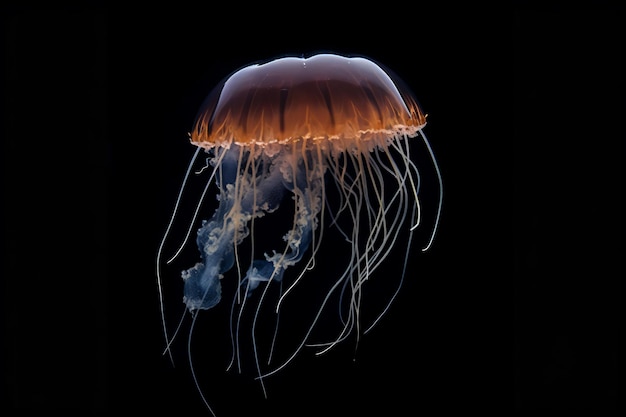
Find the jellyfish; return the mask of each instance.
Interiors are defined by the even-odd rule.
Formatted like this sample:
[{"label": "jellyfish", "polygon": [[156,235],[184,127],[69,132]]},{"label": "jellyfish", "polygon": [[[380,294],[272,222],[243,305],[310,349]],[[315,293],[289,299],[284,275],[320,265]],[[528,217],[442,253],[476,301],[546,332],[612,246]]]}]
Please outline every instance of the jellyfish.
[{"label": "jellyfish", "polygon": [[[261,369],[256,344],[253,348],[259,381],[279,371],[306,346],[316,346],[320,355],[343,341],[353,332],[366,333],[384,315],[400,289],[400,283],[374,321],[366,325],[360,324],[361,291],[394,251],[406,251],[405,268],[413,233],[421,223],[420,172],[411,157],[412,141],[417,137],[428,156],[437,179],[439,195],[435,217],[422,250],[427,250],[434,241],[441,213],[443,192],[441,174],[431,146],[425,135],[426,117],[408,87],[392,73],[368,58],[325,53],[304,57],[284,57],[247,66],[233,73],[212,90],[198,112],[190,137],[196,151],[187,171],[176,206],[200,153],[206,154],[205,165],[195,175],[207,175],[206,186],[187,230],[195,229],[199,260],[181,272],[185,310],[195,319],[200,311],[212,309],[224,299],[222,281],[230,279],[237,281],[234,293],[230,294],[233,359],[239,356],[240,319],[246,307],[255,312],[251,330],[254,344],[260,304],[269,302],[266,294],[271,286],[280,286],[279,295],[273,299],[272,312],[281,314],[285,301],[304,280],[315,280],[318,253],[325,243],[324,238],[330,228],[336,228],[348,249],[345,257],[336,256],[331,260],[335,274],[300,342],[287,358],[270,369]],[[334,293],[341,304],[338,332],[325,343],[312,343],[308,338]],[[257,222],[268,216],[286,217],[287,230],[275,230],[280,236],[278,247],[265,247],[271,240],[267,234],[257,235]],[[164,241],[170,232],[176,212],[176,207],[157,254],[157,273],[163,325],[167,346],[172,342],[163,311],[161,268]],[[218,207],[196,227],[201,205],[212,187],[217,190]],[[249,300],[257,293],[256,306],[248,306]],[[408,230],[408,241],[401,241]]]}]

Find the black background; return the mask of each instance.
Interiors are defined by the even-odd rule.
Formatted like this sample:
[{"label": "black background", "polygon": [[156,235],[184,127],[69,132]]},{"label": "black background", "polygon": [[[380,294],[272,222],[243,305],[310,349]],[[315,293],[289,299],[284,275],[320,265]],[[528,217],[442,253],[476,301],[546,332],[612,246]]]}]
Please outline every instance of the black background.
[{"label": "black background", "polygon": [[[164,357],[154,261],[184,170],[193,151],[186,138],[197,109],[213,85],[233,71],[251,62],[281,56],[330,52],[371,57],[392,69],[413,89],[428,118],[427,134],[440,163],[446,191],[440,232],[431,251],[411,257],[407,281],[394,306],[376,330],[362,338],[355,358],[351,344],[319,358],[303,351],[303,358],[267,381],[269,398],[265,400],[253,373],[226,372],[229,343],[218,311],[198,328],[216,341],[206,352],[197,352],[200,376],[217,415],[356,415],[478,411],[506,415],[618,415],[623,392],[618,384],[618,356],[621,255],[621,16],[613,10],[518,9],[505,12],[470,10],[426,11],[419,6],[381,5],[376,9],[339,11],[318,3],[285,8],[239,6],[212,10],[169,8],[136,11],[102,7],[37,8],[3,6],[2,273],[2,415],[111,416],[121,412],[206,413],[186,366],[185,348],[176,350],[176,368]],[[383,275],[393,277],[399,272],[390,266]]]}]

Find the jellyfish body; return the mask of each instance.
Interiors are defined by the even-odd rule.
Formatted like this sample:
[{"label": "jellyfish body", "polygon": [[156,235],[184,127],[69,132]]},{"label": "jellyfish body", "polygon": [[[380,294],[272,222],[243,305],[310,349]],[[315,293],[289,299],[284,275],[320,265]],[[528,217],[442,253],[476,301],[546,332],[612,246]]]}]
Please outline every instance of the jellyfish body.
[{"label": "jellyfish body", "polygon": [[[201,108],[190,136],[192,144],[209,153],[210,179],[217,187],[219,206],[197,231],[196,242],[201,256],[196,265],[182,272],[185,308],[193,314],[216,306],[222,298],[221,280],[230,273],[238,279],[239,295],[232,297],[233,305],[239,305],[239,317],[248,297],[261,287],[266,289],[273,283],[282,283],[293,268],[292,277],[277,301],[274,310],[278,315],[282,301],[299,282],[315,274],[316,256],[322,244],[325,228],[336,226],[350,249],[347,257],[332,259],[336,274],[318,310],[323,309],[334,292],[349,311],[341,316],[341,331],[328,342],[317,345],[323,352],[346,338],[348,334],[359,328],[360,295],[363,285],[397,247],[408,251],[409,243],[400,241],[403,232],[415,229],[421,218],[419,196],[420,174],[410,155],[410,139],[420,135],[431,158],[439,183],[440,196],[435,221],[425,250],[434,239],[441,209],[441,176],[431,148],[422,130],[426,124],[426,118],[410,91],[373,61],[366,58],[321,54],[305,58],[287,57],[246,67],[234,73],[212,91]],[[289,228],[282,232],[282,247],[265,247],[267,239],[254,233],[256,220],[266,216],[278,216],[285,205],[291,205]],[[269,370],[261,370],[257,359],[258,376],[261,380],[282,368],[301,350],[318,319],[319,313],[308,326],[302,341],[287,360]],[[264,256],[242,256],[239,247],[247,239],[253,248],[262,247]],[[329,201],[330,189],[337,201]],[[164,322],[167,344],[171,342]],[[339,227],[339,219],[347,220]],[[161,280],[158,266],[159,289]]]}]

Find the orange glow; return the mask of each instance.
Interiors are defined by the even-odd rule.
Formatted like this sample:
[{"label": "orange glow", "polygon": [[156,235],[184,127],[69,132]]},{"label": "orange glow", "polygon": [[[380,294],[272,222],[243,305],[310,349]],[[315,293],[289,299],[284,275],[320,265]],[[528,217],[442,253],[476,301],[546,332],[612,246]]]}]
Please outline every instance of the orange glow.
[{"label": "orange glow", "polygon": [[213,91],[201,109],[191,135],[192,143],[205,149],[233,144],[265,146],[272,143],[284,143],[312,140],[317,141],[330,140],[369,141],[381,142],[401,136],[415,136],[426,123],[426,119],[410,92],[400,88],[377,64],[364,58],[351,58],[329,54],[322,54],[306,58],[288,57],[274,60],[264,64],[248,66],[234,73]]}]

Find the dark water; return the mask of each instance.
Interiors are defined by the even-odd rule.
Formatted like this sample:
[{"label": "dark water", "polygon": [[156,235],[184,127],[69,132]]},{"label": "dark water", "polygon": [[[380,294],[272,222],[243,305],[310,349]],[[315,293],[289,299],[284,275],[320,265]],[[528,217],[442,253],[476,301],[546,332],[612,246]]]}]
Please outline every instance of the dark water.
[{"label": "dark water", "polygon": [[[567,410],[583,415],[615,415],[618,409],[617,361],[620,254],[619,246],[621,145],[619,130],[619,22],[613,12],[553,10],[495,14],[455,11],[429,13],[416,5],[389,12],[386,5],[374,11],[357,10],[343,16],[333,10],[266,13],[242,10],[205,14],[197,10],[132,11],[100,7],[38,8],[3,6],[3,33],[2,249],[2,415],[110,416],[125,411],[147,413],[206,413],[187,366],[186,339],[180,338],[173,350],[175,368],[164,355],[154,259],[192,149],[187,135],[206,93],[225,76],[249,63],[274,57],[329,52],[364,55],[386,64],[410,86],[427,116],[426,132],[440,164],[446,191],[439,235],[430,251],[422,255],[417,234],[402,291],[392,309],[372,332],[317,358],[308,348],[290,366],[265,381],[268,396],[265,400],[250,358],[241,374],[226,370],[231,352],[226,305],[199,316],[193,350],[199,381],[218,415],[301,415],[418,414],[432,408],[449,412],[494,410],[499,415],[560,415]],[[386,267],[368,295],[375,300],[400,273],[401,261]],[[168,274],[168,310],[174,317],[182,311],[176,293],[178,276]],[[288,327],[299,317],[285,317]],[[318,271],[333,271],[326,263]]]}]

